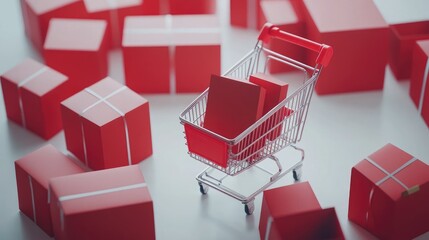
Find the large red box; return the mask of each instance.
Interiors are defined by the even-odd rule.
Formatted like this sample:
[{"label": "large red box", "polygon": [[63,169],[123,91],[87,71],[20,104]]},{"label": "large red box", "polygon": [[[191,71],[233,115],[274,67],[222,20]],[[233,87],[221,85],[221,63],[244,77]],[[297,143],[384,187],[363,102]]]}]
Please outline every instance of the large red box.
[{"label": "large red box", "polygon": [[[278,27],[282,30],[302,37],[306,36],[305,22],[302,15],[303,15],[296,0],[264,0],[260,2],[260,8],[259,28],[261,29],[264,25],[267,22],[271,23]],[[279,39],[272,38],[268,43],[268,48],[273,51],[282,55],[301,62],[306,62],[306,49]],[[268,63],[268,68],[271,73],[287,72],[295,70],[297,69],[278,61],[270,59]]]},{"label": "large red box", "polygon": [[335,212],[334,208],[322,209],[309,183],[305,182],[264,191],[263,196],[259,226],[260,239],[272,240],[279,239],[345,239]]},{"label": "large red box", "polygon": [[259,11],[258,11],[260,0],[230,0],[230,24],[233,26],[243,28],[254,29],[258,28]]},{"label": "large red box", "polygon": [[126,85],[135,91],[141,93],[164,93],[175,92],[179,93],[202,92],[208,87],[211,74],[220,74],[220,55],[221,51],[218,18],[213,15],[168,15],[166,16],[143,16],[126,18],[123,43],[123,54]]},{"label": "large red box", "polygon": [[108,38],[109,46],[114,47],[118,47],[121,45],[124,22],[126,16],[143,15],[156,15],[160,13],[160,8],[159,0],[129,0],[125,1],[115,0],[82,0],[84,1],[87,13],[87,18],[96,19],[101,19],[106,20],[107,24],[107,34]]},{"label": "large red box", "polygon": [[423,41],[418,41],[414,49],[412,63],[412,69],[409,93],[413,101],[426,124],[429,128],[429,73],[429,40],[421,40]]},{"label": "large red box", "polygon": [[[319,78],[315,89],[319,95],[373,90],[379,90],[383,88],[385,71],[388,58],[388,45],[389,29],[387,24],[372,0],[349,1],[337,0],[304,0],[304,12],[307,25],[308,34],[308,38],[317,42],[321,42],[330,45],[335,49],[335,53],[330,63],[329,68],[325,68]],[[310,63],[315,61],[311,58],[307,61]]]},{"label": "large red box", "polygon": [[429,209],[427,205],[429,197],[429,166],[402,150],[391,144],[388,144],[360,162],[352,168],[351,175],[348,218],[369,231],[381,239],[411,239],[429,231]]},{"label": "large red box", "polygon": [[65,74],[70,78],[73,91],[77,92],[107,76],[108,71],[107,50],[106,27],[106,21],[102,20],[61,19],[52,19],[49,24],[49,28],[44,46],[44,50],[43,54],[47,65]]},{"label": "large red box", "polygon": [[110,78],[106,78],[67,99],[61,103],[61,109],[65,136],[67,149],[76,156],[90,168],[96,170],[116,167],[139,163],[143,160],[152,155],[152,145],[149,106],[148,101],[134,92]]},{"label": "large red box", "polygon": [[397,80],[410,79],[411,74],[412,63],[411,65],[413,51],[416,41],[427,39],[429,39],[429,21],[422,21],[420,22],[413,22],[409,23],[395,24],[390,26],[390,47],[389,64]]},{"label": "large red box", "polygon": [[33,44],[38,51],[42,52],[44,42],[48,29],[49,21],[53,18],[57,17],[72,18],[78,18],[84,16],[84,6],[82,0],[46,0],[42,1],[38,0],[20,0],[23,19],[26,34],[30,39]]},{"label": "large red box", "polygon": [[51,205],[51,212],[53,227],[56,239],[61,240],[70,240],[75,239],[82,240],[103,239],[107,240],[126,239],[155,239],[155,225],[154,220],[153,203],[147,185],[141,172],[138,166],[128,166],[111,169],[84,173],[71,176],[61,177],[51,179],[49,183],[51,193],[50,197]]},{"label": "large red box", "polygon": [[16,176],[19,207],[20,211],[31,219],[50,236],[53,236],[53,230],[51,221],[49,201],[48,182],[50,178],[74,174],[85,172],[84,170],[50,144],[43,147],[27,155],[20,159],[15,161],[15,166]]},{"label": "large red box", "polygon": [[31,59],[25,59],[24,61],[9,70],[0,77],[7,117],[14,122],[21,125],[45,139],[49,139],[59,132],[62,128],[60,109],[60,102],[72,94],[68,87],[68,77],[42,64]]},{"label": "large red box", "polygon": [[195,14],[215,14],[216,12],[216,0],[165,0],[163,1],[168,1],[169,11],[170,14],[178,15]]}]

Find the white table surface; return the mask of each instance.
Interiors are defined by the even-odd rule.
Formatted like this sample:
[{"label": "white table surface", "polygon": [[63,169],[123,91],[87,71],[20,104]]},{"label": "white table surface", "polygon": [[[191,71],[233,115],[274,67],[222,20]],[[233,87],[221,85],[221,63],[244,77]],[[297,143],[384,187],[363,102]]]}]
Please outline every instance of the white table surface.
[{"label": "white table surface", "polygon": [[[385,87],[383,91],[376,91],[326,96],[313,96],[307,123],[303,138],[299,145],[306,150],[306,157],[303,169],[303,181],[309,181],[322,207],[335,207],[343,230],[347,239],[374,239],[373,235],[347,220],[348,199],[351,167],[366,156],[388,143],[392,143],[429,164],[429,130],[422,120],[408,95],[409,82],[396,82],[389,68],[386,68]],[[183,129],[178,120],[179,113],[195,98],[195,94],[186,95],[144,95],[150,102],[154,155],[140,164],[143,173],[148,183],[154,204],[157,239],[259,239],[258,228],[262,196],[258,196],[255,201],[256,210],[252,216],[246,216],[241,203],[213,190],[205,196],[201,195],[194,177],[203,169],[204,165],[190,158],[187,154],[182,133]],[[14,161],[46,144],[44,140],[7,120],[4,108],[3,99],[0,95],[0,239],[48,239],[50,238],[25,216],[19,212],[15,178]],[[18,0],[9,0],[0,2],[0,75],[27,57],[42,59],[32,48],[24,34],[19,4]],[[254,47],[258,31],[253,31],[231,28],[228,21],[228,0],[219,0],[218,7],[222,25],[223,40],[222,51],[222,67],[224,71],[243,56],[248,51]],[[376,0],[389,22],[412,21],[418,14],[419,19],[428,18],[427,8],[423,14],[421,8],[427,5],[427,0],[413,1],[414,9],[410,1],[405,13],[395,5],[389,6],[390,0]],[[119,49],[110,52],[110,76],[123,83],[122,57]],[[54,145],[62,151],[66,152],[63,131],[47,142]],[[273,186],[281,186],[293,183],[292,176],[288,175]],[[235,181],[244,188],[249,187],[253,181]],[[282,151],[277,156],[283,159],[290,157],[289,151]],[[428,232],[418,239],[429,239]]]}]

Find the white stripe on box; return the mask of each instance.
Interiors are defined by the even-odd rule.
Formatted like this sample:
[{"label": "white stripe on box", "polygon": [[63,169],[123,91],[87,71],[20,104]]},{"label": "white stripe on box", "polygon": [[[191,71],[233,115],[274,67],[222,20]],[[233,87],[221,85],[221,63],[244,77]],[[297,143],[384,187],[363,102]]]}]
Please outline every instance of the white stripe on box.
[{"label": "white stripe on box", "polygon": [[418,111],[421,115],[422,111],[423,103],[424,100],[425,90],[427,83],[429,68],[429,57],[426,62],[425,71],[424,71],[422,87],[421,90],[419,103],[418,107]]},{"label": "white stripe on box", "polygon": [[247,24],[248,28],[252,29],[256,29],[258,23],[257,22],[257,9],[258,9],[256,5],[257,4],[257,0],[247,0],[247,5],[248,3],[247,10]]},{"label": "white stripe on box", "polygon": [[33,218],[35,223],[37,224],[36,208],[35,203],[34,192],[32,178],[29,174],[28,177],[30,187],[31,197],[31,198],[33,214]]},{"label": "white stripe on box", "polygon": [[267,240],[269,239],[271,228],[273,220],[271,216],[269,216],[267,220],[265,235],[264,239]]}]

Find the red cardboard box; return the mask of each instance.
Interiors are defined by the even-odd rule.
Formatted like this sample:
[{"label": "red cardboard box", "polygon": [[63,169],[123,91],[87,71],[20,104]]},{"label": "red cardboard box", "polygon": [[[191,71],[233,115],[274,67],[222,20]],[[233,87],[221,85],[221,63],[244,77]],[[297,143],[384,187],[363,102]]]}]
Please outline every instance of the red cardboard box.
[{"label": "red cardboard box", "polygon": [[201,92],[209,86],[210,75],[220,73],[220,34],[217,16],[212,15],[168,15],[164,16],[150,16],[126,17],[123,45],[123,54],[126,85],[135,91],[141,93],[178,93]]},{"label": "red cardboard box", "polygon": [[360,162],[352,168],[350,189],[348,218],[381,239],[411,239],[429,231],[429,209],[427,205],[429,197],[429,166],[400,149],[391,144],[388,144]]},{"label": "red cardboard box", "polygon": [[90,239],[103,239],[107,240],[122,239],[155,239],[155,231],[153,207],[153,203],[148,189],[143,176],[138,166],[128,166],[111,169],[91,172],[70,176],[54,178],[49,181],[51,193],[51,213],[55,238],[59,240],[68,240],[77,239],[81,240]]},{"label": "red cardboard box", "polygon": [[[303,0],[305,11],[308,34],[308,38],[317,42],[322,42],[331,46],[335,49],[335,54],[330,63],[329,68],[325,68],[318,81],[315,90],[319,95],[374,90],[379,90],[383,88],[385,69],[388,58],[388,38],[389,30],[387,24],[372,0],[349,1],[335,0]],[[314,63],[311,58],[307,61]]]},{"label": "red cardboard box", "polygon": [[344,239],[344,237],[334,209],[332,208],[322,209],[309,183],[305,182],[264,191],[263,196],[259,226],[260,239],[272,240],[277,239]]},{"label": "red cardboard box", "polygon": [[49,139],[59,132],[62,128],[60,109],[60,102],[72,94],[67,85],[68,81],[68,77],[42,64],[30,59],[26,59],[5,73],[0,77],[7,117],[14,122],[21,125],[45,139]]},{"label": "red cardboard box", "polygon": [[429,21],[424,21],[420,22],[413,22],[409,23],[395,24],[390,26],[390,47],[389,64],[397,80],[402,80],[410,78],[412,65],[411,65],[413,49],[415,45],[416,41],[427,39],[429,39]]},{"label": "red cardboard box", "polygon": [[52,18],[58,17],[71,18],[78,18],[84,16],[84,6],[82,0],[46,0],[42,1],[38,0],[21,0],[21,7],[26,35],[28,36],[35,47],[38,51],[42,52],[44,41],[47,33],[49,22]]},{"label": "red cardboard box", "polygon": [[428,76],[429,68],[429,40],[421,40],[423,41],[418,41],[414,49],[413,57],[412,62],[412,69],[410,85],[410,89],[409,93],[414,103],[417,107],[419,112],[422,116],[427,126],[429,127],[429,74]]},{"label": "red cardboard box", "polygon": [[259,11],[258,11],[260,0],[230,0],[230,24],[233,26],[242,28],[257,29],[258,27]]},{"label": "red cardboard box", "polygon": [[15,161],[15,166],[16,176],[19,207],[20,211],[31,219],[44,231],[50,236],[53,236],[53,232],[51,220],[49,203],[48,182],[50,178],[74,174],[85,172],[70,159],[60,152],[54,147],[48,144],[20,159]]},{"label": "red cardboard box", "polygon": [[[274,24],[282,30],[299,36],[305,37],[306,33],[304,20],[300,9],[297,5],[296,0],[264,0],[260,2],[260,8],[259,28],[261,29],[267,21],[268,22]],[[306,58],[306,49],[278,39],[272,38],[268,43],[268,48],[273,51],[280,54],[301,62],[305,62]],[[296,70],[296,69],[278,61],[274,60],[270,60],[268,64],[268,68],[271,73],[287,72]]]},{"label": "red cardboard box", "polygon": [[134,164],[138,163],[152,155],[152,146],[150,120],[149,105],[148,101],[134,92],[110,78],[106,78],[67,99],[61,103],[61,109],[67,149],[75,155],[90,168],[96,170],[116,167]]},{"label": "red cardboard box", "polygon": [[85,4],[86,10],[88,14],[87,18],[97,19],[101,19],[106,20],[107,24],[107,34],[108,38],[109,46],[114,47],[118,47],[121,45],[124,22],[126,16],[143,15],[156,15],[160,13],[160,8],[159,0],[130,0],[126,1],[114,0],[83,0]]},{"label": "red cardboard box", "polygon": [[169,9],[169,13],[172,14],[176,15],[197,14],[215,14],[216,12],[216,0],[195,0],[191,1],[187,0],[168,0]]},{"label": "red cardboard box", "polygon": [[58,19],[51,19],[44,47],[44,57],[47,65],[65,74],[70,78],[73,90],[77,92],[107,76],[108,70],[106,33],[106,22],[102,20]]}]

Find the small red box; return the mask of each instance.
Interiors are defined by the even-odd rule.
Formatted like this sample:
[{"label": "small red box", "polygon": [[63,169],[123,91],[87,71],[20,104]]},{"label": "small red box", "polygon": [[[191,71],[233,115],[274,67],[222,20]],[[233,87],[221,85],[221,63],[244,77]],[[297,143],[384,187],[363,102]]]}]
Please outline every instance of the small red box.
[{"label": "small red box", "polygon": [[96,19],[101,19],[106,20],[107,24],[107,33],[109,45],[111,47],[118,47],[121,45],[124,22],[126,16],[145,15],[156,15],[160,13],[159,4],[159,0],[130,0],[126,1],[112,0],[83,0],[85,4],[86,10],[88,14],[87,18]]},{"label": "small red box", "polygon": [[72,18],[78,18],[84,16],[84,6],[82,0],[46,0],[42,1],[38,0],[20,0],[23,19],[26,34],[30,39],[35,47],[38,51],[42,52],[43,46],[48,29],[49,21],[53,18],[57,17]]},{"label": "small red box", "polygon": [[49,139],[59,132],[62,128],[60,109],[60,102],[72,94],[68,87],[68,77],[42,64],[30,59],[27,59],[0,76],[7,117],[16,123],[21,125],[45,139]]},{"label": "small red box", "polygon": [[411,75],[410,88],[409,93],[413,101],[426,124],[429,128],[429,73],[429,40],[421,40],[423,41],[418,41],[414,49],[413,57],[412,62],[412,70]]},{"label": "small red box", "polygon": [[126,18],[123,45],[123,54],[126,85],[135,91],[141,93],[164,93],[175,92],[179,93],[202,92],[208,87],[211,73],[220,74],[220,36],[218,18],[213,15],[168,15],[166,16],[143,16]]},{"label": "small red box", "polygon": [[412,65],[411,65],[413,49],[415,45],[416,41],[422,40],[429,39],[429,21],[424,21],[420,22],[413,22],[409,23],[395,24],[390,26],[390,47],[389,64],[397,80],[402,80],[410,78]]},{"label": "small red box", "polygon": [[230,24],[233,26],[242,28],[257,29],[259,23],[258,18],[259,20],[259,13],[258,8],[260,7],[259,4],[261,0],[230,0]]},{"label": "small red box", "polygon": [[84,172],[84,170],[63,154],[51,145],[47,145],[15,161],[15,166],[19,207],[20,211],[31,219],[44,231],[50,236],[53,236],[53,232],[50,213],[48,186],[49,179],[56,177],[80,173]]},{"label": "small red box", "polygon": [[369,231],[381,239],[411,239],[429,231],[429,209],[427,205],[429,197],[429,166],[400,149],[391,144],[388,144],[360,162],[352,168],[351,175],[348,218]]},{"label": "small red box", "polygon": [[197,14],[215,14],[216,12],[216,0],[195,0],[191,1],[187,0],[166,0],[168,1],[169,9],[169,13],[172,14],[176,15]]},{"label": "small red box", "polygon": [[75,155],[90,168],[96,170],[116,167],[134,164],[138,163],[152,155],[152,147],[149,106],[148,101],[134,92],[110,78],[106,78],[67,99],[61,103],[62,116],[67,149]]},{"label": "small red box", "polygon": [[50,197],[51,205],[51,214],[55,238],[59,240],[66,239],[70,240],[75,239],[83,240],[88,239],[103,239],[107,240],[126,239],[155,239],[155,230],[153,204],[151,197],[143,176],[138,166],[128,166],[111,169],[84,173],[71,176],[61,177],[51,179],[49,183],[51,193]]},{"label": "small red box", "polygon": [[69,76],[73,90],[77,92],[107,76],[108,70],[106,32],[106,21],[102,20],[59,19],[52,19],[49,24],[49,28],[44,47],[44,57],[47,65]]},{"label": "small red box", "polygon": [[[306,33],[305,24],[299,7],[295,0],[264,0],[260,2],[260,9],[259,28],[261,29],[267,21],[268,22],[274,24],[282,30],[305,38]],[[306,58],[306,49],[279,39],[272,38],[268,43],[268,48],[273,51],[280,54],[301,62],[305,62]],[[268,68],[271,73],[288,72],[296,70],[297,69],[288,65],[272,59],[270,59],[268,63]]]},{"label": "small red box", "polygon": [[[304,12],[307,25],[308,35],[309,39],[332,46],[335,52],[328,68],[323,69],[323,74],[321,74],[315,88],[316,92],[321,95],[372,90],[379,90],[383,88],[385,70],[388,58],[388,44],[389,30],[387,24],[372,0],[349,1],[337,0],[304,0]],[[311,56],[308,62],[314,63]]]}]

